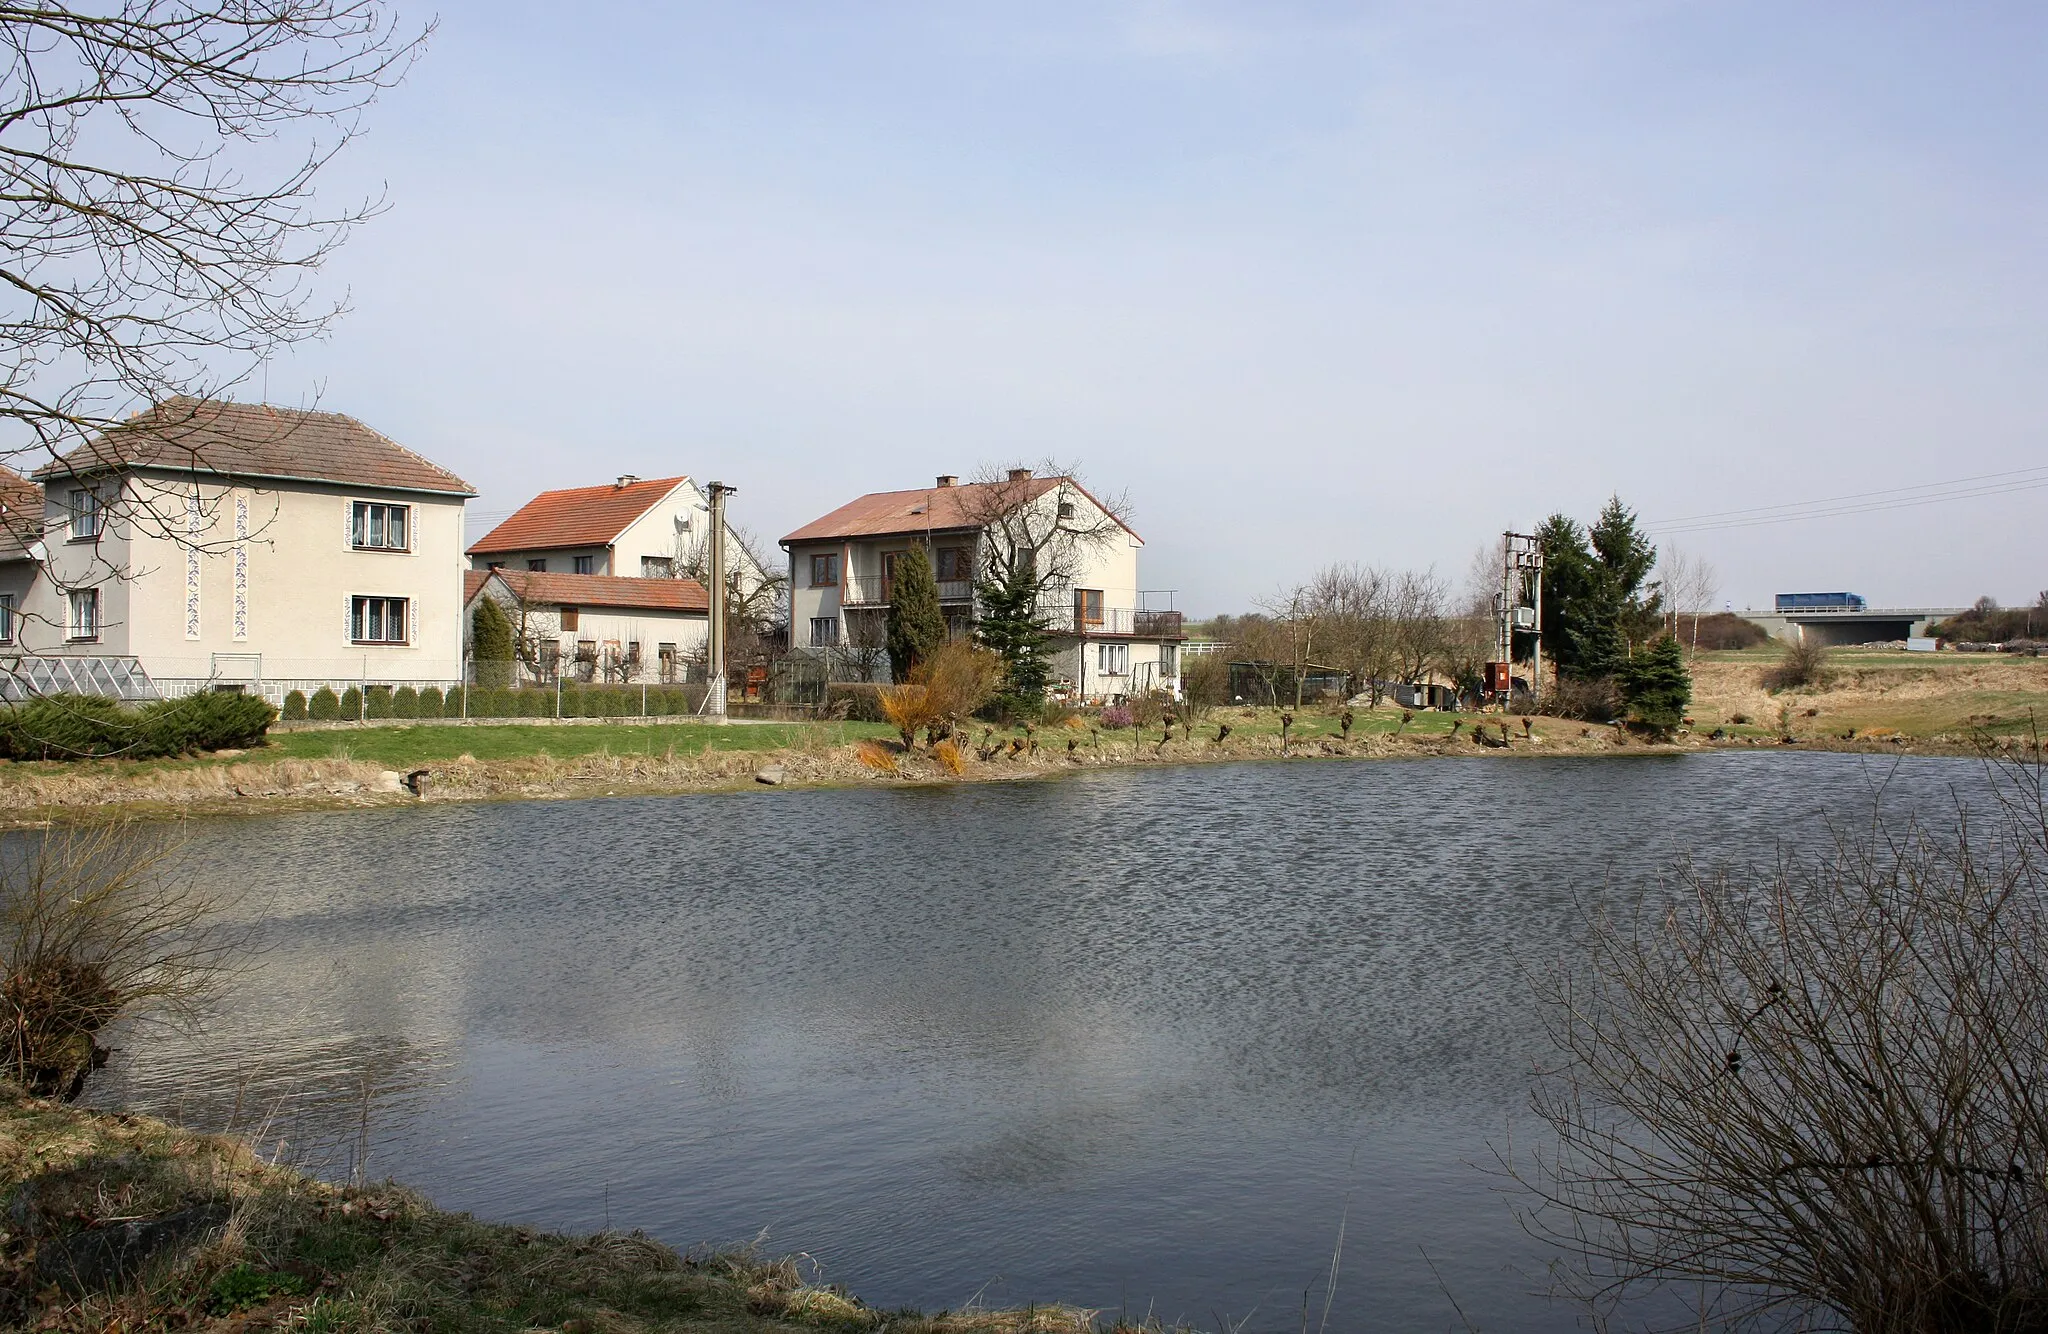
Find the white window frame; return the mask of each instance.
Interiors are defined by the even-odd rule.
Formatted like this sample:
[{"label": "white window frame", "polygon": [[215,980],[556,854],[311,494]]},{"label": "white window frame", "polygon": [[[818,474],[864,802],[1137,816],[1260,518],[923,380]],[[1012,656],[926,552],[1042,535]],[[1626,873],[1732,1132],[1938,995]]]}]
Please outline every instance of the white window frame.
[{"label": "white window frame", "polygon": [[1098,673],[1107,676],[1128,676],[1130,672],[1130,644],[1119,642],[1098,643]]},{"label": "white window frame", "polygon": [[0,644],[12,644],[16,637],[16,616],[15,595],[10,594],[0,594]]},{"label": "white window frame", "polygon": [[68,540],[76,542],[95,541],[103,534],[105,526],[105,503],[97,488],[89,486],[72,489],[68,498]]},{"label": "white window frame", "polygon": [[[832,647],[839,645],[839,618],[835,616],[810,617],[810,647]],[[824,632],[821,636],[821,628]]]},{"label": "white window frame", "polygon": [[[352,500],[349,511],[349,540],[351,548],[356,551],[410,553],[413,549],[414,523],[413,504],[364,500]],[[399,515],[404,535],[401,543],[394,544],[389,539],[391,515]],[[370,542],[373,515],[381,513],[382,522],[375,527],[383,540]]]},{"label": "white window frame", "polygon": [[68,611],[67,638],[70,642],[96,642],[100,639],[101,623],[100,590],[96,588],[72,590],[67,597]]},{"label": "white window frame", "polygon": [[[351,594],[349,598],[347,631],[351,645],[367,647],[407,647],[414,642],[417,631],[416,618],[411,603],[415,600],[405,595],[369,594]],[[359,636],[358,630],[368,631],[369,625],[369,604],[373,602],[385,604],[384,621],[388,625],[390,604],[397,604],[403,607],[404,637],[395,639],[389,637],[372,639]]]}]

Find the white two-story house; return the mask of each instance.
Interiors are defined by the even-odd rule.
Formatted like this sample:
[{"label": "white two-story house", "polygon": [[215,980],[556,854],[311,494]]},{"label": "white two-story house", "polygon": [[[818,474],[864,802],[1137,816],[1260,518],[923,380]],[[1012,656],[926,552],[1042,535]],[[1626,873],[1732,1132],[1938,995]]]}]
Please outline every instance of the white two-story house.
[{"label": "white two-story house", "polygon": [[569,574],[506,568],[465,573],[466,608],[472,613],[484,597],[496,601],[513,626],[519,680],[548,683],[560,678],[593,682],[672,684],[703,680],[710,624],[708,592],[689,578],[651,579]]},{"label": "white two-story house", "polygon": [[1042,550],[1047,572],[1038,621],[1052,636],[1055,692],[1080,700],[1109,701],[1155,689],[1177,692],[1183,628],[1169,595],[1140,589],[1137,569],[1143,540],[1070,477],[1034,476],[1028,469],[1013,469],[1004,480],[962,484],[955,476],[940,476],[930,488],[866,494],[781,539],[789,558],[792,650],[822,654],[846,647],[876,649],[883,645],[896,565],[913,544],[925,546],[935,573],[942,612],[954,633],[970,633],[977,618],[976,586],[994,548],[1014,552],[1023,533]]},{"label": "white two-story house", "polygon": [[[710,523],[710,500],[688,475],[651,480],[623,474],[612,484],[547,491],[533,498],[467,549],[471,568],[639,578],[671,578],[701,566]],[[739,540],[733,539],[729,523],[725,557],[741,588],[751,593],[769,578]]]},{"label": "white two-story house", "polygon": [[462,679],[464,504],[475,491],[460,478],[347,415],[178,397],[143,412],[36,472],[43,494],[42,534],[32,542],[0,541],[0,593],[11,594],[7,667],[16,678],[50,677],[48,688],[64,689],[85,662],[138,665],[163,695],[210,687],[257,690],[278,701],[286,690],[369,683],[450,685]]}]

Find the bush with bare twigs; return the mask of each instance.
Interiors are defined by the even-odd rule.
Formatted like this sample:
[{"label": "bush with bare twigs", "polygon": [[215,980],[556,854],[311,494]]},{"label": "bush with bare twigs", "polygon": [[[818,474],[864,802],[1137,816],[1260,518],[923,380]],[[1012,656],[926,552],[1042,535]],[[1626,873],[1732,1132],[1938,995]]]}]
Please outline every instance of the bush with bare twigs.
[{"label": "bush with bare twigs", "polygon": [[1785,652],[1778,663],[1762,672],[1762,684],[1767,691],[1774,692],[1791,689],[1824,687],[1832,680],[1833,674],[1827,649],[1819,643],[1802,639],[1788,644]]},{"label": "bush with bare twigs", "polygon": [[1695,1307],[1683,1327],[1841,1329],[1877,1334],[2048,1329],[2048,819],[2037,763],[1998,769],[2000,803],[1985,817],[1958,816],[1939,829],[1878,815],[1867,828],[1837,832],[1824,855],[1756,878],[1683,868],[1672,891],[1590,918],[1590,969],[1561,971],[1541,987],[1563,1063],[1541,1077],[1534,1106],[1555,1134],[1533,1158],[1507,1167],[1538,1202],[1526,1221],[1567,1249],[1567,1286],[1610,1316],[1620,1301],[1655,1289]]},{"label": "bush with bare twigs", "polygon": [[153,1011],[184,1016],[213,989],[230,960],[234,944],[214,928],[215,904],[172,867],[174,847],[162,834],[126,823],[58,830],[0,847],[0,940],[6,952],[0,963],[0,1017],[9,1027],[4,1072],[24,1089],[39,1096],[77,1097],[88,1075],[107,1059],[98,1035],[118,1017]]},{"label": "bush with bare twigs", "polygon": [[914,746],[917,732],[923,729],[930,744],[942,739],[959,722],[992,698],[1002,680],[1002,661],[997,654],[963,640],[951,640],[928,654],[911,670],[909,682],[880,688],[879,697],[883,717],[900,732],[905,750]]}]

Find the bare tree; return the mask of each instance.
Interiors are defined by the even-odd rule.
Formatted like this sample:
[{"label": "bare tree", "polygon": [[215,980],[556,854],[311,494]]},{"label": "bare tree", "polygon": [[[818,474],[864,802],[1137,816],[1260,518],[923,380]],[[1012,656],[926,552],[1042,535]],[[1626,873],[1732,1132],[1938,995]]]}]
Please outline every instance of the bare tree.
[{"label": "bare tree", "polygon": [[406,34],[381,0],[278,0],[259,6],[171,0],[115,0],[97,13],[52,3],[12,7],[0,14],[0,280],[11,297],[0,310],[0,419],[15,428],[0,452],[56,455],[110,427],[130,404],[217,397],[277,351],[323,332],[342,307],[314,301],[307,278],[378,202],[328,211],[315,202],[314,180],[358,131],[362,113],[417,57],[426,33]]},{"label": "bare tree", "polygon": [[1700,617],[1707,614],[1718,589],[1718,576],[1713,566],[1700,556],[1683,551],[1667,543],[1660,555],[1660,584],[1664,594],[1670,632],[1674,638],[1682,638],[1681,621],[1688,616],[1691,622],[1690,651],[1697,652]]},{"label": "bare tree", "polygon": [[[748,528],[727,522],[726,624],[727,676],[741,664],[771,661],[788,647],[790,629],[787,574],[764,558],[764,544]],[[710,533],[705,534],[692,541],[678,535],[677,555],[670,569],[674,577],[692,579],[708,589],[711,576]]]},{"label": "bare tree", "polygon": [[1542,1075],[1534,1102],[1555,1140],[1509,1169],[1540,1203],[1525,1221],[1568,1251],[1567,1287],[1609,1315],[1631,1296],[1660,1290],[1694,1308],[1682,1328],[1780,1327],[1888,1334],[2039,1329],[2048,1313],[2048,830],[2037,744],[2029,763],[2002,770],[1996,809],[1934,829],[1877,816],[1862,830],[1841,830],[1813,863],[1785,860],[1762,878],[1683,867],[1670,891],[1646,894],[1629,910],[1591,914],[1586,964],[1566,963],[1541,985],[1562,1063]]}]

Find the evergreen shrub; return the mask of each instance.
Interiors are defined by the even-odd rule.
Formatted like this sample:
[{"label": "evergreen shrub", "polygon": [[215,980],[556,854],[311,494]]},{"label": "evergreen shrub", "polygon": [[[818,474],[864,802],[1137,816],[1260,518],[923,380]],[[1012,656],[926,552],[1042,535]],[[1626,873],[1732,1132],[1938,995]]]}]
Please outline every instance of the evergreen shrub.
[{"label": "evergreen shrub", "polygon": [[417,689],[409,685],[402,685],[392,692],[390,700],[390,713],[392,717],[403,719],[419,717],[419,697]]},{"label": "evergreen shrub", "polygon": [[364,697],[364,709],[363,716],[372,719],[386,719],[392,716],[392,705],[393,689],[387,685],[372,685],[367,688]]},{"label": "evergreen shrub", "polygon": [[313,720],[326,721],[334,721],[340,717],[341,705],[340,699],[330,687],[322,686],[315,691],[308,702],[308,717]]},{"label": "evergreen shrub", "polygon": [[295,689],[288,692],[284,699],[282,714],[283,719],[289,721],[305,721],[308,717],[308,701],[306,695],[301,691]]},{"label": "evergreen shrub", "polygon": [[439,718],[444,716],[446,706],[442,692],[438,687],[429,686],[419,690],[417,698],[417,716],[423,718]]},{"label": "evergreen shrub", "polygon": [[345,720],[354,721],[361,719],[364,715],[364,705],[362,692],[354,685],[345,689],[340,698],[340,717]]}]

